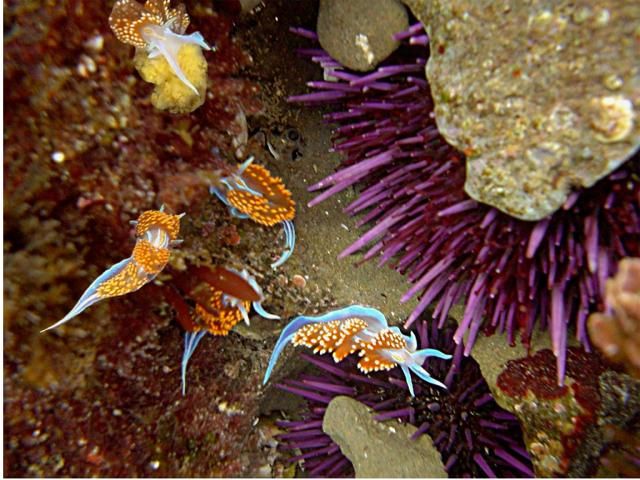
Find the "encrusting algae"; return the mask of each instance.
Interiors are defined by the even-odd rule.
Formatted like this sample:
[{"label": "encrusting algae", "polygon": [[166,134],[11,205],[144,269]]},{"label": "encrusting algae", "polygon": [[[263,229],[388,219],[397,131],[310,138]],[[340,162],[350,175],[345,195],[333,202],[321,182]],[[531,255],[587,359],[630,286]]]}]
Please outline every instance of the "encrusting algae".
[{"label": "encrusting algae", "polygon": [[207,84],[207,63],[200,49],[211,49],[199,32],[183,35],[190,21],[183,3],[173,9],[169,8],[170,0],[147,0],[144,6],[132,0],[118,0],[115,4],[109,19],[110,26],[118,39],[123,42],[135,46],[137,50],[134,60],[135,67],[145,81],[156,85],[151,97],[151,102],[156,108],[174,113],[188,113],[193,111],[204,103]]}]

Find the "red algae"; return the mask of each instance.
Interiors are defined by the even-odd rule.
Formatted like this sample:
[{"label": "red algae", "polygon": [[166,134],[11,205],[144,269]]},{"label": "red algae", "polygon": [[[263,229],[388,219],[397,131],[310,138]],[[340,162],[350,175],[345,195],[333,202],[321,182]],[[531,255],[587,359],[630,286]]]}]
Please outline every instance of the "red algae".
[{"label": "red algae", "polygon": [[[616,402],[615,395],[611,396],[603,385],[622,382],[618,377],[602,380],[607,369],[599,354],[588,353],[579,348],[570,347],[567,356],[567,381],[564,387],[557,387],[555,358],[551,350],[545,349],[525,358],[509,361],[497,380],[497,387],[504,402],[513,405],[513,409],[523,421],[528,447],[532,453],[537,474],[543,476],[577,474],[586,475],[591,469],[602,441],[600,426],[608,414],[603,407],[604,403]],[[607,408],[621,411],[636,408],[626,404]],[[623,384],[618,385],[617,391],[625,391],[628,387]]]},{"label": "red algae", "polygon": [[[554,355],[550,349],[545,349],[537,352],[533,355],[522,359],[509,361],[505,369],[498,378],[497,383],[498,387],[508,395],[512,397],[523,398],[529,390],[537,398],[547,400],[557,399],[567,394],[569,390],[567,386],[558,386],[556,381],[557,375]],[[589,396],[595,393],[590,389],[584,390],[586,385],[592,383],[597,386],[597,379],[604,370],[604,366],[595,355],[589,354],[578,348],[569,348],[567,358],[567,375],[577,381],[572,386],[577,399],[587,404]]]}]

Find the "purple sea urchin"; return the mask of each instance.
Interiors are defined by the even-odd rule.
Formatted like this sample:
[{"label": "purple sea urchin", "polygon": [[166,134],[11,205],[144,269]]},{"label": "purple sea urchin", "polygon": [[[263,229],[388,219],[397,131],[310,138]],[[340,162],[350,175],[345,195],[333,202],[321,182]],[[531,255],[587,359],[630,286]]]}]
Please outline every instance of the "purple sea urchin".
[{"label": "purple sea urchin", "polygon": [[[358,198],[344,209],[350,215],[366,212],[357,226],[370,225],[369,230],[340,254],[340,259],[365,249],[363,261],[378,256],[380,266],[395,259],[394,268],[406,274],[413,285],[401,299],[402,303],[421,292],[421,299],[405,324],[409,327],[430,304],[435,304],[434,317],[441,327],[454,303],[465,300],[465,312],[453,339],[458,342],[469,333],[464,355],[469,355],[479,331],[506,331],[512,344],[519,329],[524,343],[529,342],[534,327],[548,328],[557,362],[559,384],[564,378],[568,325],[574,325],[579,343],[590,349],[585,322],[589,312],[601,307],[605,280],[613,273],[620,258],[640,254],[640,155],[636,154],[619,169],[587,190],[572,193],[562,209],[538,222],[524,222],[470,199],[463,190],[465,177],[464,156],[450,147],[438,133],[424,67],[429,53],[423,29],[417,24],[398,36],[409,43],[375,71],[365,75],[346,70],[321,49],[305,49],[301,52],[323,67],[325,75],[335,81],[309,82],[317,92],[293,97],[289,100],[309,105],[332,103],[338,107],[324,118],[337,126],[334,133],[334,149],[346,157],[338,171],[309,188],[313,191],[325,189],[310,203],[310,207],[351,186],[362,187]],[[295,28],[294,32],[313,40],[315,33]]]},{"label": "purple sea urchin", "polygon": [[498,406],[492,396],[476,362],[471,358],[463,358],[463,343],[456,345],[453,339],[455,325],[449,321],[439,330],[433,321],[430,327],[425,319],[421,318],[412,326],[419,338],[420,348],[436,348],[454,354],[453,361],[431,360],[428,366],[438,378],[444,378],[449,390],[441,389],[419,379],[415,385],[416,397],[409,396],[403,377],[396,371],[365,376],[358,372],[355,359],[349,358],[336,365],[331,359],[302,355],[306,360],[319,368],[320,373],[315,375],[304,374],[297,380],[286,380],[279,388],[301,396],[308,401],[308,410],[302,420],[278,422],[288,431],[279,437],[285,450],[299,449],[301,453],[293,457],[292,461],[304,460],[307,473],[312,476],[351,476],[353,472],[351,464],[342,454],[339,448],[322,429],[322,421],[326,407],[335,396],[348,395],[378,411],[377,420],[401,419],[418,427],[415,437],[428,432],[442,456],[443,462],[450,476],[494,477],[533,476],[530,460],[523,443],[521,430],[515,417]]}]

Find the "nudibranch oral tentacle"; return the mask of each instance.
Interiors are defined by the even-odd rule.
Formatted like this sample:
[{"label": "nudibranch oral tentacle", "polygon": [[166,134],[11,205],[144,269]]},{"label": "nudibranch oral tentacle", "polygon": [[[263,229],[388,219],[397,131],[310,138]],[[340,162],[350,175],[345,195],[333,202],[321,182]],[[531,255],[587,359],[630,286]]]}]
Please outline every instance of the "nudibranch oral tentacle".
[{"label": "nudibranch oral tentacle", "polygon": [[186,371],[188,362],[201,338],[207,333],[214,335],[227,335],[236,324],[243,320],[249,326],[249,311],[252,306],[257,314],[268,319],[277,319],[281,317],[266,312],[262,306],[264,295],[256,280],[245,270],[239,271],[231,268],[219,267],[212,268],[204,267],[195,267],[192,272],[196,277],[205,282],[209,293],[206,305],[197,304],[195,310],[196,318],[194,322],[195,328],[185,334],[185,348],[181,364],[182,384],[183,396],[186,389]]},{"label": "nudibranch oral tentacle", "polygon": [[136,233],[137,239],[131,257],[125,259],[110,267],[92,282],[69,313],[59,321],[42,331],[46,331],[62,325],[81,313],[87,308],[101,300],[134,292],[156,277],[164,268],[168,262],[170,256],[169,247],[176,241],[180,226],[180,219],[185,214],[173,215],[165,213],[163,208],[157,211],[146,211],[142,213],[136,222]]},{"label": "nudibranch oral tentacle", "polygon": [[449,360],[452,356],[435,349],[416,350],[417,342],[413,331],[410,336],[402,334],[398,327],[389,328],[386,319],[382,313],[374,309],[355,305],[317,317],[298,316],[284,328],[275,346],[267,367],[263,383],[266,384],[281,352],[288,343],[306,346],[313,349],[313,353],[332,353],[335,363],[339,362],[348,355],[359,351],[360,360],[357,367],[365,374],[375,371],[389,370],[399,366],[403,372],[410,394],[414,397],[414,389],[410,371],[425,381],[443,388],[447,388],[443,383],[431,377],[423,366],[426,358],[431,356]]},{"label": "nudibranch oral tentacle", "polygon": [[237,167],[236,171],[221,179],[218,185],[210,187],[210,192],[218,197],[229,209],[232,215],[241,219],[250,218],[254,221],[266,226],[273,226],[282,222],[285,235],[285,250],[282,256],[270,266],[274,269],[282,265],[292,254],[295,244],[295,228],[293,222],[295,215],[295,203],[290,192],[284,185],[281,178],[272,176],[268,170],[262,166],[253,163],[255,158],[251,157]]},{"label": "nudibranch oral tentacle", "polygon": [[198,90],[187,78],[178,62],[178,54],[183,45],[194,44],[206,50],[212,50],[198,31],[188,35],[183,35],[190,22],[185,6],[181,4],[174,9],[169,8],[170,0],[147,0],[144,6],[133,0],[117,0],[109,18],[109,23],[116,37],[121,41],[139,48],[146,49],[150,58],[162,55],[170,66],[176,76],[198,96]]}]

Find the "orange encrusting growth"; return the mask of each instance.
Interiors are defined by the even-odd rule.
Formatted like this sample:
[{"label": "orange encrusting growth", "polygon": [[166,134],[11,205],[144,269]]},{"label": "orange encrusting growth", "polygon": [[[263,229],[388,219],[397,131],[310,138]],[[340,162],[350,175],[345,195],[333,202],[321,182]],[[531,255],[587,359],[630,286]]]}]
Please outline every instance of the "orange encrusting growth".
[{"label": "orange encrusting growth", "polygon": [[373,339],[368,343],[364,344],[363,348],[360,353],[361,359],[358,364],[358,368],[364,373],[374,371],[389,370],[397,366],[397,362],[381,354],[378,350],[399,350],[404,349],[407,345],[403,336],[390,330],[383,330]]},{"label": "orange encrusting growth", "polygon": [[141,237],[150,229],[156,227],[160,228],[166,231],[171,240],[176,240],[178,236],[180,228],[180,221],[181,215],[172,215],[156,210],[144,211],[137,220],[136,231],[136,236]]},{"label": "orange encrusting growth", "polygon": [[143,28],[147,25],[163,25],[173,18],[172,30],[179,34],[184,33],[189,24],[189,18],[183,3],[173,10],[169,8],[170,0],[148,0],[144,6],[134,0],[117,0],[109,17],[109,24],[117,38],[124,43],[140,48],[146,48],[147,44],[142,35]]},{"label": "orange encrusting growth", "polygon": [[[222,304],[222,292],[210,287],[211,294],[209,298],[209,302],[206,308],[199,304],[196,305],[195,314],[197,317],[194,322],[200,327],[195,330],[206,328],[210,334],[223,336],[227,335],[232,328],[243,319],[241,312],[238,307],[229,307]],[[247,301],[243,303],[245,310],[249,311],[251,303]]]},{"label": "orange encrusting growth", "polygon": [[280,177],[273,177],[267,169],[260,165],[250,164],[242,173],[242,178],[251,189],[264,195],[259,196],[243,190],[233,190],[227,193],[228,202],[239,211],[248,215],[256,222],[268,226],[272,226],[283,221],[292,220],[295,216],[295,203],[292,198],[292,194],[285,186]]}]

